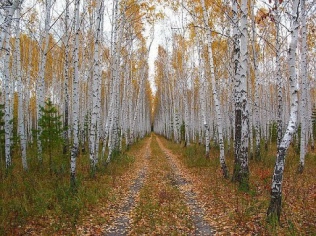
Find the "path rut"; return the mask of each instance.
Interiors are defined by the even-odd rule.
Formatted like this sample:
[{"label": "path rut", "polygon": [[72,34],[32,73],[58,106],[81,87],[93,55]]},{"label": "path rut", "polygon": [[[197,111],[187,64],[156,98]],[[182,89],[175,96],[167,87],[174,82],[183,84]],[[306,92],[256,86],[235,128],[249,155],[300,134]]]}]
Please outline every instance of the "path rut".
[{"label": "path rut", "polygon": [[[141,158],[142,163],[138,169],[138,171],[130,185],[124,199],[120,200],[120,204],[113,205],[106,209],[104,209],[114,213],[110,224],[104,225],[99,235],[111,236],[128,235],[138,235],[135,229],[136,225],[133,225],[135,216],[139,218],[136,210],[139,205],[139,197],[142,190],[148,182],[150,176],[154,173],[153,171],[156,166],[153,166],[151,156],[154,155],[152,148],[153,142],[152,138],[155,138],[156,147],[162,151],[158,158],[165,158],[166,163],[170,168],[170,175],[166,174],[174,187],[179,190],[180,196],[177,196],[177,199],[182,199],[184,205],[188,206],[188,217],[193,225],[193,232],[192,230],[185,232],[182,228],[173,228],[173,232],[180,235],[214,235],[216,232],[205,218],[205,211],[202,204],[198,201],[197,196],[194,190],[194,186],[192,182],[193,178],[188,174],[186,169],[169,149],[165,147],[158,136],[152,135],[145,146],[139,150],[139,155]],[[157,232],[153,232],[154,228],[141,235],[162,235]],[[164,235],[168,235],[168,231],[164,231]],[[141,220],[146,220],[142,218]]]},{"label": "path rut", "polygon": [[215,231],[210,225],[204,218],[205,214],[205,210],[203,208],[201,202],[200,204],[196,198],[196,195],[193,189],[193,186],[189,178],[184,176],[182,173],[184,170],[176,159],[176,157],[172,154],[170,150],[165,147],[156,135],[156,138],[160,148],[162,149],[166,156],[166,157],[170,164],[174,173],[174,183],[178,188],[185,198],[185,200],[191,211],[191,217],[194,223],[195,227],[195,231],[194,235],[214,235]]},{"label": "path rut", "polygon": [[138,194],[144,183],[148,169],[148,162],[147,160],[150,156],[150,149],[151,137],[150,140],[146,146],[146,151],[143,168],[140,171],[137,177],[132,184],[129,189],[129,193],[128,193],[126,198],[123,202],[123,204],[118,208],[120,209],[116,209],[117,215],[112,224],[105,229],[105,233],[104,235],[108,236],[127,235],[130,229],[131,225],[131,221],[130,214],[133,209],[135,206],[135,200]]}]

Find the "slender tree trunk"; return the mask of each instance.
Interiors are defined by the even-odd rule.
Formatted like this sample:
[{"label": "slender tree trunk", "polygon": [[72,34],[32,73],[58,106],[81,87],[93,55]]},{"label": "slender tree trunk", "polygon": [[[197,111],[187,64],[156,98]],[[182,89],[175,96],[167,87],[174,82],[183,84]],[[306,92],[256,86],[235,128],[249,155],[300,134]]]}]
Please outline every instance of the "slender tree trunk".
[{"label": "slender tree trunk", "polygon": [[298,168],[298,173],[303,173],[305,162],[306,149],[307,125],[307,70],[307,48],[306,27],[306,21],[305,4],[305,0],[301,0],[301,25],[302,23],[301,30],[302,37],[301,48],[301,71],[302,87],[300,110],[301,108],[301,130],[300,151],[300,160]]},{"label": "slender tree trunk", "polygon": [[[11,102],[10,103],[11,91],[10,85],[11,85],[9,72],[10,54],[9,38],[9,34],[8,32],[5,36],[5,45],[4,50],[5,48],[4,63],[4,78],[5,98],[5,104],[4,108],[5,112],[4,119],[5,144],[5,156],[6,168],[8,168],[12,165],[11,148],[11,132],[12,134],[10,120],[11,122],[11,116],[10,112],[13,110],[10,108]],[[9,28],[5,29],[9,31]]]},{"label": "slender tree trunk", "polygon": [[[309,127],[309,136],[311,144],[311,149],[313,150],[315,149],[314,145],[314,141],[313,126],[313,117],[312,119],[313,110],[312,105],[311,90],[309,90],[307,96],[308,112],[308,126],[306,127]],[[307,87],[309,88],[311,83],[310,81]]]},{"label": "slender tree trunk", "polygon": [[[235,98],[236,100],[235,111],[235,162],[234,167],[233,180],[239,183],[248,188],[249,174],[248,162],[249,122],[249,114],[247,100],[247,76],[248,60],[247,62],[248,52],[247,48],[248,44],[247,19],[248,11],[247,0],[241,0],[241,9],[240,32],[240,56],[238,66],[239,67],[234,69],[240,72],[235,74]],[[236,8],[233,9],[233,16],[237,15]],[[233,0],[233,4],[236,6],[237,1]],[[234,27],[236,27],[236,22],[234,22]],[[239,52],[235,51],[235,56]],[[236,35],[234,32],[234,38]]]},{"label": "slender tree trunk", "polygon": [[113,60],[112,67],[112,82],[113,84],[111,93],[110,104],[110,109],[109,113],[110,117],[109,134],[109,138],[108,145],[109,151],[106,163],[109,163],[111,159],[114,152],[119,150],[119,120],[120,98],[120,57],[121,53],[120,52],[123,35],[123,31],[124,27],[123,22],[120,22],[118,18],[119,16],[119,4],[118,0],[114,0],[114,10],[113,8],[114,15],[113,40],[111,43],[114,45],[112,55]]},{"label": "slender tree trunk", "polygon": [[251,1],[252,5],[252,43],[253,61],[253,65],[255,80],[255,89],[254,94],[255,92],[254,106],[255,132],[255,157],[256,161],[261,159],[260,140],[260,127],[259,106],[259,81],[258,70],[257,57],[256,44],[255,33],[256,35],[255,28],[255,15],[254,11],[255,5],[253,1]]},{"label": "slender tree trunk", "polygon": [[73,111],[72,109],[73,115],[72,113],[73,121],[73,143],[71,151],[71,165],[70,184],[73,188],[76,184],[76,160],[78,156],[79,150],[79,35],[80,31],[79,18],[79,12],[80,0],[76,0],[75,2],[74,19],[74,28],[75,32],[74,47],[73,58],[74,56],[74,61],[73,84],[73,88],[72,86],[73,92],[72,94],[73,98]]},{"label": "slender tree trunk", "polygon": [[201,126],[200,131],[201,129],[200,136],[199,134],[200,143],[202,143],[203,129],[204,131],[205,145],[205,157],[209,159],[210,150],[209,129],[209,125],[207,124],[206,113],[206,91],[208,87],[207,79],[205,77],[205,73],[203,70],[203,68],[205,64],[202,59],[203,52],[202,42],[199,42],[199,79],[200,77],[199,94],[200,103],[201,117],[200,122]]},{"label": "slender tree trunk", "polygon": [[297,127],[298,100],[298,94],[297,79],[295,67],[297,42],[299,25],[299,0],[294,0],[293,3],[291,29],[291,40],[288,52],[289,60],[289,78],[291,89],[291,102],[290,119],[286,131],[278,148],[277,153],[276,161],[272,180],[271,193],[271,198],[269,207],[267,213],[268,218],[278,217],[276,218],[280,221],[281,210],[283,173],[284,173],[285,162],[285,158],[286,152],[289,146]]},{"label": "slender tree trunk", "polygon": [[283,114],[283,102],[282,81],[281,75],[280,54],[280,49],[281,51],[280,44],[280,23],[279,6],[279,2],[275,0],[275,17],[276,37],[276,47],[275,45],[276,51],[276,67],[277,75],[276,73],[277,89],[277,98],[278,96],[277,105],[277,146],[279,146],[281,142],[282,138],[283,124],[282,118]]},{"label": "slender tree trunk", "polygon": [[102,17],[104,6],[104,0],[98,1],[97,9],[96,30],[94,50],[94,68],[93,72],[92,91],[92,109],[90,129],[89,144],[90,158],[91,172],[94,176],[96,169],[96,165],[98,161],[98,151],[97,146],[98,148],[97,142],[99,142],[98,137],[98,115],[100,111],[100,101],[99,97],[100,93],[100,79],[101,81],[99,50],[101,49],[100,45],[101,35],[101,25]]},{"label": "slender tree trunk", "polygon": [[1,35],[0,41],[2,46],[0,50],[4,50],[3,73],[3,84],[5,93],[4,118],[5,145],[5,158],[6,168],[8,168],[12,165],[11,148],[11,140],[12,128],[11,124],[12,110],[11,104],[12,106],[11,99],[11,88],[12,84],[11,82],[9,69],[10,67],[10,35],[12,19],[18,3],[18,1],[10,2],[8,1],[6,4],[6,14],[3,26],[1,26],[2,31],[0,35]]},{"label": "slender tree trunk", "polygon": [[[45,24],[44,35],[41,36],[40,45],[40,53],[41,57],[40,58],[39,67],[37,87],[38,92],[37,95],[37,123],[41,118],[42,116],[41,111],[41,107],[44,107],[45,99],[45,72],[47,55],[48,51],[49,37],[49,33],[51,17],[51,13],[50,13],[52,5],[51,0],[47,0],[46,3],[46,11]],[[38,158],[39,162],[42,162],[42,143],[40,138],[41,134],[42,131],[40,126],[38,125],[37,130],[38,128],[37,141],[37,145],[38,151],[37,149]]]},{"label": "slender tree trunk", "polygon": [[25,123],[25,117],[23,107],[24,109],[25,103],[23,98],[22,79],[21,70],[22,70],[21,66],[20,37],[20,14],[21,10],[19,5],[17,8],[16,21],[16,35],[15,46],[16,62],[17,72],[16,70],[17,78],[18,100],[18,130],[20,138],[20,144],[22,160],[22,165],[24,170],[27,170],[28,168],[26,156],[26,150],[27,142],[26,144]]},{"label": "slender tree trunk", "polygon": [[212,49],[211,45],[212,39],[210,26],[208,24],[209,21],[206,8],[205,5],[205,1],[203,0],[202,1],[203,14],[204,24],[206,28],[207,38],[206,44],[207,42],[208,55],[210,68],[210,72],[212,87],[213,98],[215,106],[216,112],[217,131],[218,133],[218,141],[220,148],[220,162],[222,171],[224,178],[228,178],[228,170],[225,159],[224,142],[223,133],[222,116],[221,112],[220,101],[218,97],[215,78],[215,73],[214,66]]},{"label": "slender tree trunk", "polygon": [[69,33],[70,35],[69,28],[69,0],[66,0],[65,19],[65,36],[64,41],[65,51],[64,72],[64,126],[63,137],[64,139],[63,154],[65,154],[68,152],[69,138],[69,132],[68,128],[69,124],[69,94],[68,90],[69,84],[69,49]]}]

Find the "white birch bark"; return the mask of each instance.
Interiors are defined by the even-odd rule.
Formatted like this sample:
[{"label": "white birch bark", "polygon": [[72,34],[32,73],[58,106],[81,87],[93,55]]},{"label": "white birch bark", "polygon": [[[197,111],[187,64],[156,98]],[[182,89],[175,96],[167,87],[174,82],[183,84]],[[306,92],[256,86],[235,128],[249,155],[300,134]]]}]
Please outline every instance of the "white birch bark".
[{"label": "white birch bark", "polygon": [[[312,105],[311,90],[309,90],[309,93],[307,95],[308,113],[308,123],[307,127],[309,127],[309,136],[311,144],[311,149],[313,150],[315,149],[314,145],[314,141],[313,126],[313,121],[312,117],[313,111]],[[311,85],[312,83],[311,80],[308,84],[308,89]]]},{"label": "white birch bark", "polygon": [[223,133],[222,116],[221,111],[221,107],[217,92],[215,77],[215,76],[212,47],[211,48],[212,39],[210,26],[208,24],[209,21],[205,4],[205,0],[201,0],[203,10],[203,14],[204,24],[206,28],[206,32],[207,36],[206,40],[207,46],[210,70],[211,81],[212,85],[212,91],[215,108],[217,126],[218,138],[218,143],[220,147],[220,162],[222,170],[223,176],[228,179],[228,172],[225,160],[224,144]]},{"label": "white birch bark", "polygon": [[[41,107],[44,107],[45,99],[45,77],[46,62],[48,50],[49,39],[49,35],[51,16],[51,12],[52,4],[51,0],[47,0],[46,2],[46,6],[45,11],[46,11],[44,32],[40,40],[40,53],[41,57],[40,58],[38,75],[37,88],[37,123],[41,118],[42,116],[41,111]],[[42,161],[42,145],[41,141],[39,137],[41,136],[41,127],[39,126],[36,128],[38,129],[37,140],[37,146],[38,150],[37,151],[38,159],[41,163]]]},{"label": "white birch bark", "polygon": [[259,83],[258,66],[257,61],[256,42],[255,36],[256,32],[255,23],[255,15],[254,11],[255,5],[253,1],[251,1],[252,7],[252,43],[253,61],[253,65],[255,80],[255,89],[254,93],[255,93],[254,105],[255,133],[255,151],[254,155],[256,160],[260,160],[261,159],[260,146],[260,127],[259,106]]},{"label": "white birch bark", "polygon": [[202,42],[199,42],[199,79],[200,77],[199,92],[200,108],[201,112],[200,117],[201,118],[200,123],[202,127],[200,130],[201,130],[201,132],[199,136],[200,140],[200,144],[202,141],[202,133],[204,133],[205,143],[205,154],[206,158],[209,158],[210,146],[209,148],[210,143],[209,134],[209,125],[207,124],[206,115],[206,91],[205,91],[208,87],[206,77],[205,79],[205,74],[203,70],[205,63],[203,63],[202,56],[202,50],[203,50],[202,46]]},{"label": "white birch bark", "polygon": [[300,156],[300,160],[298,170],[299,173],[302,173],[304,169],[305,161],[306,150],[307,125],[307,71],[307,46],[306,27],[306,23],[305,0],[301,0],[301,35],[302,33],[301,40],[302,38],[301,45],[301,84],[302,82],[301,91],[301,101],[300,105],[301,115],[300,114],[301,120],[301,125]]},{"label": "white birch bark", "polygon": [[[11,114],[9,113],[13,110],[11,108],[10,110],[11,101],[10,103],[11,94],[9,69],[10,49],[8,41],[9,41],[9,35],[8,32],[5,36],[5,43],[4,50],[5,48],[4,63],[3,62],[4,69],[3,74],[4,78],[4,82],[3,82],[5,90],[5,93],[4,120],[5,144],[5,156],[6,168],[8,168],[12,165],[11,148],[11,127],[10,123],[11,119]],[[9,28],[5,29],[9,31]]]},{"label": "white birch bark", "polygon": [[90,163],[91,167],[91,171],[93,174],[95,173],[96,165],[98,161],[98,141],[99,143],[98,134],[98,116],[100,112],[100,97],[99,99],[100,91],[100,82],[101,78],[100,63],[100,57],[99,52],[101,48],[101,24],[104,7],[104,1],[100,0],[97,4],[97,11],[96,28],[93,61],[94,59],[94,66],[92,82],[92,108],[90,128],[89,143]]},{"label": "white birch bark", "polygon": [[282,138],[283,124],[282,118],[283,112],[283,102],[282,81],[281,73],[280,54],[281,47],[280,42],[280,22],[279,5],[279,1],[275,1],[275,18],[276,38],[276,46],[275,44],[276,52],[276,68],[277,94],[278,99],[277,104],[277,146],[279,146],[281,142]]},{"label": "white birch bark", "polygon": [[0,50],[5,49],[6,38],[8,33],[11,26],[12,20],[14,13],[15,9],[15,5],[16,5],[18,1],[16,0],[13,2],[8,0],[4,0],[2,4],[3,8],[4,8],[5,16],[1,16],[4,18],[0,25],[0,31],[1,29],[0,36]]},{"label": "white birch bark", "polygon": [[118,135],[119,127],[119,119],[120,97],[120,51],[122,42],[123,34],[123,22],[119,22],[119,4],[118,0],[114,0],[114,23],[113,32],[112,45],[114,45],[112,55],[113,59],[112,66],[112,82],[113,84],[111,93],[110,104],[110,110],[109,114],[110,116],[109,134],[109,138],[108,145],[109,151],[106,163],[109,163],[113,154],[113,151],[118,151],[119,147],[119,133]]},{"label": "white birch bark", "polygon": [[65,154],[68,152],[69,136],[68,126],[69,124],[69,94],[68,90],[69,82],[69,53],[70,49],[69,44],[69,33],[70,35],[69,28],[69,0],[66,0],[65,19],[65,32],[64,43],[63,43],[65,48],[64,75],[64,131],[63,135],[64,141],[63,153]]},{"label": "white birch bark", "polygon": [[4,51],[3,62],[3,84],[5,92],[4,111],[4,121],[5,143],[5,158],[6,168],[8,168],[12,165],[11,148],[11,140],[12,128],[11,124],[12,110],[11,95],[12,97],[11,90],[11,79],[9,70],[10,66],[10,41],[9,43],[10,37],[11,27],[13,16],[19,1],[9,2],[8,0],[6,7],[6,14],[2,28],[3,32],[1,32],[1,47],[0,49]]},{"label": "white birch bark", "polygon": [[25,118],[24,109],[25,103],[23,97],[22,78],[21,69],[22,71],[21,65],[21,61],[20,40],[20,25],[21,9],[21,5],[19,5],[18,7],[17,5],[16,16],[16,34],[15,47],[16,69],[17,82],[18,98],[18,133],[20,137],[20,144],[23,170],[27,170],[28,168],[26,156],[26,151],[27,143],[25,131]]},{"label": "white birch bark", "polygon": [[195,89],[194,76],[192,76],[192,86],[191,91],[192,89],[191,101],[190,106],[191,110],[190,108],[191,114],[190,119],[191,129],[191,133],[192,141],[195,142],[196,142],[195,137],[196,139],[195,128],[195,122],[196,118],[194,110],[195,110]]},{"label": "white birch bark", "polygon": [[[236,98],[235,107],[235,163],[234,167],[233,180],[238,182],[243,185],[248,186],[249,171],[248,166],[248,149],[249,127],[249,116],[247,100],[247,76],[248,60],[247,62],[248,52],[247,48],[248,44],[247,19],[248,11],[247,0],[241,0],[241,6],[240,33],[240,56],[238,66],[235,70],[239,71],[235,76],[235,100]],[[234,8],[233,12],[234,16],[237,13]],[[238,4],[233,0],[234,5]],[[236,27],[236,22],[234,22],[234,27]]]},{"label": "white birch bark", "polygon": [[79,35],[80,31],[79,16],[79,12],[80,0],[75,0],[74,19],[74,29],[75,33],[74,44],[74,50],[73,54],[74,60],[73,83],[72,90],[73,88],[72,97],[73,107],[72,111],[73,125],[73,143],[71,151],[71,158],[70,162],[71,166],[70,182],[71,186],[76,186],[76,160],[78,156],[79,150]]},{"label": "white birch bark", "polygon": [[185,112],[184,119],[184,123],[185,127],[184,132],[185,132],[184,143],[185,141],[184,146],[189,145],[190,141],[190,126],[191,128],[190,119],[189,109],[188,94],[187,83],[185,83],[183,94],[184,98],[184,114]]},{"label": "white birch bark", "polygon": [[[135,139],[135,131],[136,121],[139,116],[139,114],[142,111],[140,106],[141,106],[142,99],[144,95],[145,91],[145,67],[143,64],[143,67],[139,70],[141,70],[140,75],[140,79],[139,92],[137,97],[135,110],[132,123],[130,136],[132,137],[130,139],[133,144],[136,140]],[[149,49],[143,49],[146,50],[146,51],[142,57],[141,56],[140,60],[144,60],[143,63],[144,64],[146,59],[147,61],[148,59],[149,53],[152,43],[152,41],[149,46]]]},{"label": "white birch bark", "polygon": [[282,196],[282,186],[285,163],[286,152],[295,133],[297,126],[298,104],[298,90],[297,75],[295,67],[296,59],[296,53],[299,24],[299,0],[294,0],[293,3],[291,17],[291,40],[288,52],[289,62],[288,60],[289,68],[289,77],[291,92],[291,100],[290,119],[288,123],[286,131],[278,148],[277,153],[276,161],[272,180],[271,193],[271,198],[269,207],[267,213],[268,218],[276,216],[280,220]]}]

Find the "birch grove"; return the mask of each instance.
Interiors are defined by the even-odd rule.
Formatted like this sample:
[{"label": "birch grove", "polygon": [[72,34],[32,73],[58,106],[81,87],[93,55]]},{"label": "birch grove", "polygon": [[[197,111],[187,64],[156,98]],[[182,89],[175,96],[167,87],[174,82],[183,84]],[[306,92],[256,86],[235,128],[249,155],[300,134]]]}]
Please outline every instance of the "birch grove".
[{"label": "birch grove", "polygon": [[[266,215],[281,218],[282,190],[286,158],[288,149],[297,151],[294,157],[298,164],[298,172],[303,173],[308,154],[314,147],[316,117],[315,90],[315,8],[313,0],[268,1],[264,5],[256,1],[237,0],[212,2],[208,0],[182,1],[90,0],[60,1],[50,0],[42,1],[14,0],[0,2],[0,101],[4,135],[1,142],[4,169],[20,168],[25,171],[36,168],[40,171],[47,171],[49,165],[50,174],[59,173],[67,168],[72,188],[77,186],[78,160],[87,162],[91,176],[96,177],[99,168],[108,168],[112,161],[153,131],[181,145],[184,149],[201,145],[208,164],[214,156],[220,172],[225,179],[230,176],[239,187],[252,188],[250,163],[264,162],[269,149],[277,153],[272,179],[270,204]],[[40,122],[49,113],[56,121],[55,127],[43,127],[47,129],[57,129],[56,148],[50,147],[50,153],[46,150]],[[51,111],[47,111],[48,107],[46,101],[51,101]]]}]

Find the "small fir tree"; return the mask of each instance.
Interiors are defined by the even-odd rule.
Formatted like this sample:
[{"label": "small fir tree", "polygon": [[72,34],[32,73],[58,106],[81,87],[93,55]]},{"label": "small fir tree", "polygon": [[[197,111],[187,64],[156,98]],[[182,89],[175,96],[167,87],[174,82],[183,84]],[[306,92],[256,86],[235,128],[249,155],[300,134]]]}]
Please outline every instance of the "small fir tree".
[{"label": "small fir tree", "polygon": [[42,115],[39,121],[39,127],[40,125],[42,131],[39,138],[40,138],[43,146],[43,149],[47,151],[49,156],[49,169],[51,174],[52,172],[52,153],[54,149],[59,148],[63,141],[62,136],[63,131],[62,128],[61,116],[58,113],[57,109],[54,105],[50,99],[48,99],[45,103],[45,107],[41,107],[41,111]]}]

